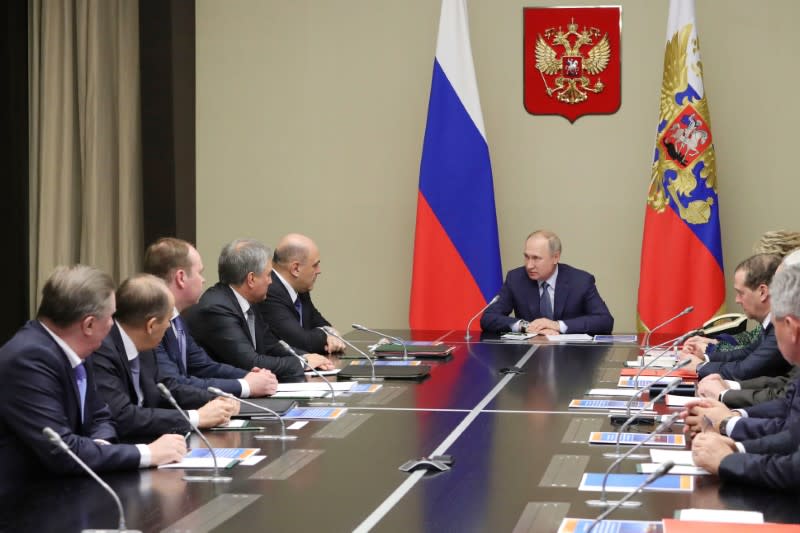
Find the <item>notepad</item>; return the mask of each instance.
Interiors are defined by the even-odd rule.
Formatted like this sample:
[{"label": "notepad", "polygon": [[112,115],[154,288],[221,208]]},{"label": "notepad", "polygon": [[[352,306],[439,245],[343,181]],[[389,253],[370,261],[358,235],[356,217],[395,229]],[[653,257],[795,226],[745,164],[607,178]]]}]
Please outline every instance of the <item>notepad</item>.
[{"label": "notepad", "polygon": [[[675,465],[670,470],[670,474],[691,475],[710,475],[710,472],[700,467],[684,465]],[[643,474],[651,474],[663,466],[659,463],[641,463],[636,465],[636,472]]]},{"label": "notepad", "polygon": [[338,418],[346,412],[347,408],[327,407],[296,407],[285,414],[282,418],[289,419],[322,420],[334,420]]},{"label": "notepad", "polygon": [[[627,409],[628,401],[624,400],[604,400],[582,399],[572,399],[568,408],[581,409],[616,409],[623,410]],[[639,411],[644,409],[646,404],[645,402],[635,401],[631,403],[631,411]]]},{"label": "notepad", "polygon": [[[618,387],[623,388],[639,388],[648,387],[661,378],[658,376],[645,376],[643,375],[638,378],[638,386],[636,385],[633,377],[624,376],[619,378]],[[682,378],[669,376],[658,382],[666,385],[676,381],[682,381]]]},{"label": "notepad", "polygon": [[667,461],[671,461],[676,465],[685,465],[694,466],[694,463],[691,450],[677,450],[655,449],[651,449],[650,452],[651,460],[655,463],[663,463]]},{"label": "notepad", "polygon": [[546,337],[548,341],[555,342],[592,342],[594,338],[586,334],[560,334],[558,335],[547,335]]},{"label": "notepad", "polygon": [[630,388],[626,389],[604,388],[600,388],[596,389],[591,389],[585,394],[592,396],[608,396],[631,397],[636,395],[638,391],[634,389]]},{"label": "notepad", "polygon": [[[644,442],[643,446],[659,446],[684,447],[686,443],[685,436],[681,434],[657,434],[653,436],[648,441],[649,434],[645,433],[639,433],[625,432],[619,434],[619,443],[622,445],[635,445]],[[618,432],[591,432],[589,438],[590,444],[608,444],[615,445],[617,441]]]},{"label": "notepad", "polygon": [[633,343],[637,342],[637,335],[630,335],[595,335],[593,339],[595,343],[596,342],[601,343]]},{"label": "notepad", "polygon": [[[594,532],[613,532],[636,533],[662,533],[661,521],[647,521],[615,520],[605,519],[600,526],[603,529],[595,528]],[[559,528],[557,533],[587,533],[595,519],[586,519],[564,518]]]},{"label": "notepad", "polygon": [[[693,491],[695,480],[694,476],[666,474],[643,489],[644,491],[665,492],[689,492]],[[606,492],[631,492],[637,489],[650,475],[644,474],[610,474],[607,479]],[[579,491],[601,491],[605,473],[584,473],[579,487]]]},{"label": "notepad", "polygon": [[514,341],[521,341],[529,339],[534,337],[538,335],[538,333],[518,333],[511,332],[503,334],[500,338],[503,340]]}]

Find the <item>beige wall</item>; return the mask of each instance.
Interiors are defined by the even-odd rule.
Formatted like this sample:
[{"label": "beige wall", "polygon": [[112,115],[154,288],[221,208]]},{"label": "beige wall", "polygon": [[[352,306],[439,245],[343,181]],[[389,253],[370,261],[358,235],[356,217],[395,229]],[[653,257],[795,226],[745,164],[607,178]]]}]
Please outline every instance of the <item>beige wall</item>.
[{"label": "beige wall", "polygon": [[[216,257],[224,242],[246,235],[273,245],[282,234],[295,230],[313,236],[321,247],[324,273],[313,294],[318,305],[337,327],[347,330],[354,320],[378,327],[407,326],[418,173],[440,6],[437,0],[305,0],[197,0],[197,172],[198,246],[205,259],[210,283],[216,279]],[[564,118],[529,116],[522,106],[522,8],[527,5],[559,5],[558,1],[472,0],[469,4],[473,52],[493,167],[504,271],[520,264],[523,236],[537,227],[556,229],[564,242],[564,261],[592,271],[616,319],[617,331],[634,330],[642,225],[658,109],[668,1],[623,1],[622,107],[615,115],[582,117],[572,126]],[[800,113],[793,23],[800,15],[800,3],[793,1],[698,0],[697,17],[717,155],[724,257],[729,285],[733,266],[747,255],[761,232],[770,229],[800,229],[794,206],[800,189],[793,160],[797,137],[793,129]]]}]

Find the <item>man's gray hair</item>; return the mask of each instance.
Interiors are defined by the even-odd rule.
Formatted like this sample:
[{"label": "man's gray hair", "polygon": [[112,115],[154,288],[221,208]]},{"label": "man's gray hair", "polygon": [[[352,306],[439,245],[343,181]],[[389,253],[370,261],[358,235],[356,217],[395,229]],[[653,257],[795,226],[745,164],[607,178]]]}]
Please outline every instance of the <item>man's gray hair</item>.
[{"label": "man's gray hair", "polygon": [[110,276],[96,268],[84,265],[58,266],[47,280],[42,290],[42,299],[37,312],[37,318],[46,318],[61,327],[67,327],[81,320],[87,316],[104,317],[112,315],[112,307],[111,298],[115,289],[114,283]]},{"label": "man's gray hair", "polygon": [[540,236],[545,238],[548,242],[548,247],[551,255],[562,252],[562,244],[559,237],[553,232],[549,230],[536,230],[528,235],[526,241],[535,236]]},{"label": "man's gray hair", "polygon": [[792,316],[800,318],[800,265],[794,265],[783,268],[774,275],[770,286],[771,310],[774,318],[784,318],[787,316]]},{"label": "man's gray hair", "polygon": [[265,270],[271,255],[271,250],[258,241],[249,239],[238,239],[224,246],[220,254],[218,265],[218,276],[220,282],[230,285],[241,285],[246,279],[249,272],[260,274]]}]

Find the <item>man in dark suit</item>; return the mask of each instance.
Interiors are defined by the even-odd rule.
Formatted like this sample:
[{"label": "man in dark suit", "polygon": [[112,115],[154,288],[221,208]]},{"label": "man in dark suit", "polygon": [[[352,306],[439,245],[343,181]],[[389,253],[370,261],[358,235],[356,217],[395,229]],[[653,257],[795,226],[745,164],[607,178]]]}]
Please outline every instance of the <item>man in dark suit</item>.
[{"label": "man in dark suit", "polygon": [[[190,308],[186,314],[188,327],[199,344],[215,359],[243,369],[257,366],[268,369],[276,375],[279,381],[295,381],[304,378],[303,369],[299,361],[284,350],[253,306],[266,298],[268,288],[271,282],[271,265],[270,250],[261,243],[251,240],[236,240],[225,246],[221,253],[218,264],[220,281],[204,293],[197,305]],[[334,367],[326,357],[316,354],[303,354],[307,365],[322,369],[329,369]]]},{"label": "man in dark suit", "polygon": [[[692,444],[693,459],[697,465],[718,474],[723,481],[735,481],[775,488],[800,488],[800,423],[796,413],[789,413],[791,419],[784,418],[780,430],[776,424],[777,421],[751,422],[749,418],[728,418],[716,422],[715,418],[719,418],[719,406],[708,400],[699,400],[698,405],[687,406],[686,421],[690,430],[700,422],[697,419],[703,415],[712,417],[714,427],[723,434],[719,434],[709,430],[696,436]],[[800,267],[793,266],[776,273],[771,285],[773,322],[780,351],[792,365],[800,364]],[[762,412],[773,411],[776,406],[766,406],[756,413],[755,407],[746,411],[760,414]],[[798,400],[793,398],[794,392],[785,400],[792,405],[788,408],[793,409]],[[747,439],[737,443],[726,435]],[[771,426],[779,432],[766,435]]]},{"label": "man in dark suit", "polygon": [[[559,262],[561,253],[561,240],[551,231],[541,230],[530,234],[526,240],[524,252],[525,266],[509,271],[499,294],[499,300],[488,308],[481,319],[481,327],[485,331],[498,333],[508,331],[537,333],[545,335],[555,335],[565,333],[607,334],[612,332],[614,320],[596,287],[594,277],[589,273]],[[515,318],[508,316],[513,311]]]},{"label": "man in dark suit", "polygon": [[202,389],[204,395],[196,407],[215,398],[206,389],[211,386],[243,398],[267,396],[275,393],[278,379],[268,370],[258,367],[243,369],[215,361],[195,342],[180,314],[198,302],[204,284],[202,259],[194,246],[184,240],[168,237],[160,239],[148,247],[145,254],[145,271],[165,281],[175,301],[171,324],[156,349],[160,380],[172,390],[176,384],[188,385]]},{"label": "man in dark suit", "polygon": [[112,315],[115,309],[114,286],[109,276],[90,266],[58,267],[45,284],[36,320],[29,321],[0,351],[0,373],[3,377],[3,385],[0,389],[0,481],[13,484],[43,476],[48,472],[63,473],[81,473],[82,469],[43,435],[42,428],[51,427],[90,468],[101,471],[128,469],[177,461],[186,453],[185,441],[181,435],[165,435],[148,445],[110,444],[118,438],[108,408],[96,392],[94,371],[84,365],[85,359],[98,348],[112,326]]},{"label": "man in dark suit", "polygon": [[[115,323],[100,347],[89,360],[96,374],[98,391],[109,407],[120,438],[129,439],[145,436],[156,436],[167,433],[185,433],[191,429],[185,418],[164,399],[157,388],[158,382],[157,364],[153,350],[158,344],[169,326],[175,300],[162,280],[148,274],[140,274],[123,282],[116,293]],[[191,408],[188,413],[194,427],[207,428],[228,422],[231,416],[238,413],[238,402],[225,398],[216,398],[196,410]],[[189,408],[208,392],[188,385],[174,384],[171,392],[180,406]]]},{"label": "man in dark suit", "polygon": [[275,249],[272,262],[271,283],[268,289],[266,300],[255,305],[257,310],[274,335],[291,345],[309,352],[322,353],[344,352],[345,346],[341,340],[319,328],[332,326],[313,305],[310,293],[320,272],[320,252],[315,243],[308,237],[298,234],[289,234],[282,238]]},{"label": "man in dark suit", "polygon": [[720,352],[716,351],[708,355],[695,353],[692,348],[684,348],[680,355],[681,358],[689,358],[693,361],[685,368],[695,370],[701,379],[716,373],[726,380],[741,381],[762,376],[775,376],[787,374],[792,368],[779,351],[774,328],[770,317],[771,305],[769,285],[781,260],[780,256],[772,254],[757,254],[741,262],[734,271],[734,287],[736,299],[747,316],[762,323],[764,333],[749,345],[736,350]]}]

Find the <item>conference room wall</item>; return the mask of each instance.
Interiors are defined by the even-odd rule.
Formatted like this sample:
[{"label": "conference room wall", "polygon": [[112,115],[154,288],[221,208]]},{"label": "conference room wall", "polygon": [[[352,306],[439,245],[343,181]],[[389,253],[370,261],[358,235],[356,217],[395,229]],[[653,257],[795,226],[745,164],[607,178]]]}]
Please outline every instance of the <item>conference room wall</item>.
[{"label": "conference room wall", "polygon": [[[425,124],[440,5],[436,0],[383,1],[365,0],[313,1],[197,0],[197,244],[206,261],[209,284],[216,280],[216,258],[224,242],[247,235],[272,245],[285,232],[298,231],[313,236],[321,246],[323,274],[313,296],[332,322],[346,330],[353,320],[378,327],[407,325],[419,163]],[[469,9],[473,53],[493,167],[503,269],[520,265],[523,239],[530,230],[547,226],[562,235],[564,261],[592,271],[621,331],[634,330],[644,208],[658,112],[668,1],[623,1],[622,106],[615,115],[582,117],[573,125],[561,117],[529,116],[522,104],[522,8],[528,3],[514,0],[472,0]],[[800,229],[795,213],[798,193],[794,156],[799,110],[793,24],[800,14],[800,4],[791,0],[758,1],[698,1],[697,14],[704,71],[716,149],[724,254],[729,288],[735,264],[749,254],[753,243],[765,229]],[[728,308],[737,308],[728,288]]]}]

